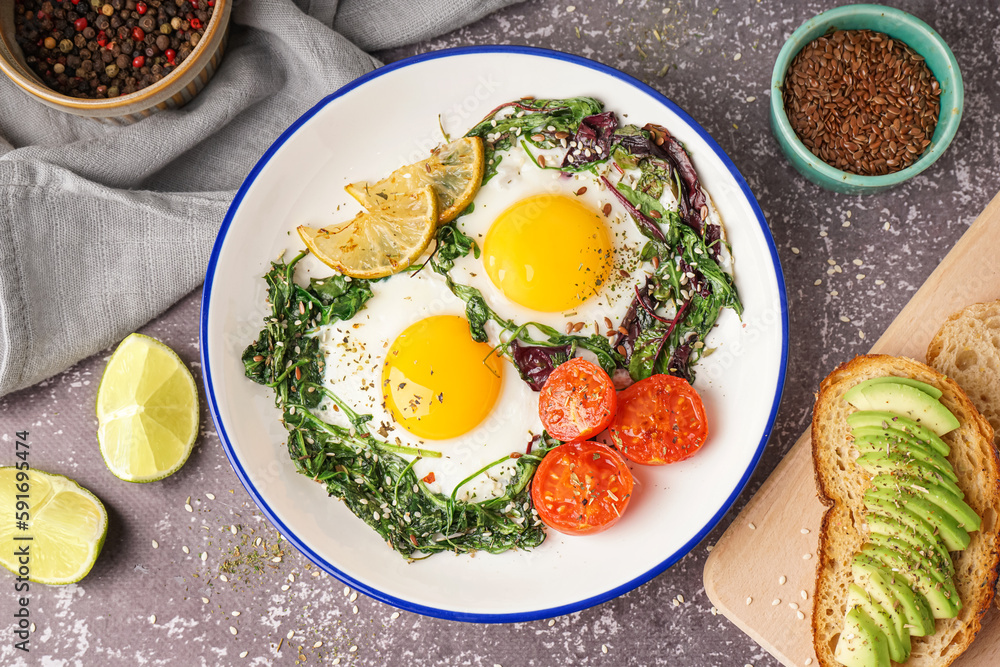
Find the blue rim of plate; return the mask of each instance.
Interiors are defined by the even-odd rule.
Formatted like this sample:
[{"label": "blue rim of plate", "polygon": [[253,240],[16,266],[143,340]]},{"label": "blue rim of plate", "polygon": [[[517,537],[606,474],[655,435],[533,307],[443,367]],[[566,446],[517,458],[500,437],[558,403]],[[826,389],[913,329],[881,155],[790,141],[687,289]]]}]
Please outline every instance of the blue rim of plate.
[{"label": "blue rim of plate", "polygon": [[[289,542],[317,566],[346,584],[381,602],[422,615],[456,621],[482,623],[504,623],[523,622],[555,617],[589,608],[627,593],[657,576],[688,554],[718,523],[731,507],[745,486],[756,467],[771,433],[782,394],[787,366],[788,338],[787,299],[783,274],[773,239],[760,206],[745,180],[730,158],[701,125],[671,100],[635,78],[608,66],[583,57],[535,47],[498,45],[451,48],[417,55],[383,66],[356,79],[324,98],[290,125],[261,157],[242,184],[225,216],[211,254],[204,284],[201,312],[201,357],[204,383],[210,411],[226,454],[239,479],[261,511]],[[656,566],[627,582],[600,594],[560,606],[523,612],[500,614],[465,613],[426,606],[386,594],[342,572],[306,545],[276,515],[249,479],[233,448],[218,412],[209,359],[207,328],[214,276],[221,249],[232,221],[242,201],[260,173],[274,155],[299,128],[332,101],[376,78],[393,71],[422,62],[451,57],[484,53],[517,54],[548,58],[571,63],[606,74],[637,88],[675,113],[695,131],[716,154],[736,181],[753,210],[766,241],[775,272],[781,308],[782,346],[777,388],[765,429],[750,464],[732,492],[717,512],[694,537]]]}]

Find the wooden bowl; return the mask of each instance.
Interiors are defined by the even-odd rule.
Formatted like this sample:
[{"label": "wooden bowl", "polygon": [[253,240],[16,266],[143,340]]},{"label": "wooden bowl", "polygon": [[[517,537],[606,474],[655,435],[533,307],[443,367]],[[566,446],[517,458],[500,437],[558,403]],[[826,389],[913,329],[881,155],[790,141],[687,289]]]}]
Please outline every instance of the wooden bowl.
[{"label": "wooden bowl", "polygon": [[28,67],[23,53],[15,38],[14,2],[0,2],[0,70],[28,94],[42,103],[59,110],[114,125],[131,124],[158,111],[181,107],[201,91],[214,74],[223,56],[228,39],[228,31],[232,5],[231,0],[216,0],[214,11],[202,37],[190,56],[160,81],[133,93],[109,99],[90,99],[73,97],[59,93],[45,85],[37,74]]}]

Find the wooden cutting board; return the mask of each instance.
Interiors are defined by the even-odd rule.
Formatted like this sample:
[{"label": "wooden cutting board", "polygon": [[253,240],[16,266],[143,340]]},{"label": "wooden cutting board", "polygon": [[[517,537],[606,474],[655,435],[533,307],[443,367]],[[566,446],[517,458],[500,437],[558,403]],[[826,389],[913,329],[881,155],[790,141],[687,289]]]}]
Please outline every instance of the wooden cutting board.
[{"label": "wooden cutting board", "polygon": [[[782,663],[790,667],[803,667],[816,664],[811,637],[811,615],[818,532],[824,508],[817,497],[812,464],[809,432],[804,433],[714,547],[704,569],[704,582],[707,594],[717,609]],[[1000,299],[1000,197],[998,193],[876,343],[871,352],[906,356],[923,361],[929,342],[948,316],[971,303]],[[1000,612],[995,608],[986,614],[978,637],[962,657],[954,663],[955,667],[995,667],[1000,664]]]}]

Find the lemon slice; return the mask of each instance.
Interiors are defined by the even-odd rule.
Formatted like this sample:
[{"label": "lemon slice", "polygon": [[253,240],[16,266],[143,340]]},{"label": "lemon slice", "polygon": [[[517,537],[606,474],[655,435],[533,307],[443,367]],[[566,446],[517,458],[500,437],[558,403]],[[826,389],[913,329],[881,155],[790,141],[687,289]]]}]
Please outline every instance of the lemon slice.
[{"label": "lemon slice", "polygon": [[191,373],[174,351],[159,341],[140,334],[132,334],[125,338],[112,355],[104,372],[97,395],[98,440],[106,464],[114,475],[128,482],[150,482],[165,478],[181,468],[191,453],[198,432],[199,414],[197,389]]},{"label": "lemon slice", "polygon": [[[34,582],[46,584],[68,584],[80,581],[91,569],[104,543],[107,532],[108,518],[104,506],[96,496],[66,477],[35,470],[18,470],[12,467],[1,467],[0,472],[0,511],[6,519],[0,522],[0,563],[9,570]],[[22,511],[17,509],[18,500],[28,502],[27,518],[23,525],[14,519]]]},{"label": "lemon slice", "polygon": [[369,279],[391,275],[407,267],[421,255],[433,238],[438,218],[438,201],[431,187],[425,186],[411,191],[388,194],[384,197],[375,197],[369,210],[360,214],[352,220],[335,227],[320,229],[304,226],[298,227],[299,235],[312,253],[322,262],[348,276]]},{"label": "lemon slice", "polygon": [[346,186],[347,192],[366,208],[370,210],[382,199],[393,194],[411,192],[417,188],[429,185],[433,188],[439,203],[438,223],[443,224],[455,219],[473,200],[481,185],[484,168],[484,158],[482,140],[478,137],[466,137],[435,148],[430,158],[395,170],[389,177],[373,184],[358,182]]}]

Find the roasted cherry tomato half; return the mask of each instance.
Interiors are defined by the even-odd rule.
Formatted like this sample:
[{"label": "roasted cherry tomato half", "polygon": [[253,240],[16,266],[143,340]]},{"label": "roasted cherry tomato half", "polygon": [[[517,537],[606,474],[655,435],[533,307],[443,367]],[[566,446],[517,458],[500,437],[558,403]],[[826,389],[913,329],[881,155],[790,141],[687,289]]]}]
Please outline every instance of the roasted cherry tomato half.
[{"label": "roasted cherry tomato half", "polygon": [[584,359],[577,357],[565,362],[554,369],[540,391],[539,400],[539,415],[542,423],[549,435],[564,442],[572,442],[585,440],[605,430],[616,412],[617,398],[613,382],[602,368]]},{"label": "roasted cherry tomato half", "polygon": [[619,394],[617,411],[609,428],[613,443],[625,457],[637,463],[649,465],[662,465],[681,461],[693,455],[706,441],[708,432],[705,411],[700,397],[686,380],[668,375],[654,375],[630,386]]},{"label": "roasted cherry tomato half", "polygon": [[634,481],[625,461],[618,453],[606,445],[590,441],[561,444],[547,453],[538,467],[532,481],[531,494],[533,503],[540,519],[549,527],[565,534],[584,535],[603,531],[619,520],[627,507],[633,490]]}]

